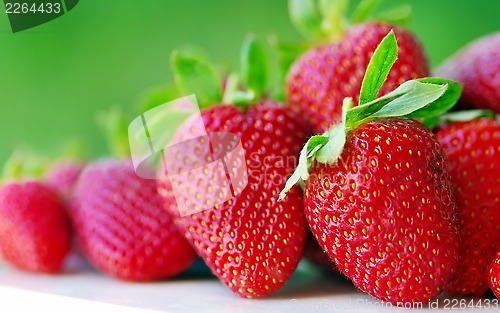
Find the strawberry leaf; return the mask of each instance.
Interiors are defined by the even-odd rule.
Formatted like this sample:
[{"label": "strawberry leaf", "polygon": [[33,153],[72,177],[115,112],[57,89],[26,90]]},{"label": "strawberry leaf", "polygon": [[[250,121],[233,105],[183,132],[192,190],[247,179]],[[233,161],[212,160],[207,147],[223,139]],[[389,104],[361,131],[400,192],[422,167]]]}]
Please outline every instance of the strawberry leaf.
[{"label": "strawberry leaf", "polygon": [[346,119],[347,127],[350,129],[354,129],[360,124],[364,122],[390,102],[402,96],[408,92],[412,89],[414,85],[413,81],[411,82],[406,82],[401,85],[396,89],[388,94],[381,97],[368,103],[363,104],[358,106],[351,109],[346,112],[347,116]]},{"label": "strawberry leaf", "polygon": [[266,89],[268,76],[267,69],[267,63],[266,54],[261,44],[252,36],[250,36],[244,41],[240,58],[241,73],[244,83],[249,91],[253,92],[256,98],[261,98]]},{"label": "strawberry leaf", "polygon": [[178,91],[176,86],[172,84],[167,84],[169,85],[155,87],[148,90],[141,95],[137,105],[138,109],[139,107],[139,112],[147,111],[151,109],[174,99],[178,97],[179,95]]},{"label": "strawberry leaf", "polygon": [[207,108],[215,104],[219,104],[222,99],[222,91],[221,80],[215,69],[209,64],[194,56],[182,54],[178,51],[174,51],[171,56],[171,63],[175,81],[181,93],[185,95],[195,94],[201,109]]},{"label": "strawberry leaf", "polygon": [[356,24],[362,23],[367,21],[369,17],[375,8],[380,2],[380,0],[362,0],[356,7],[352,16],[351,21]]},{"label": "strawberry leaf", "polygon": [[413,83],[410,90],[400,97],[388,103],[372,116],[376,118],[387,117],[398,117],[409,116],[416,111],[420,111],[428,105],[434,102],[442,96],[447,89],[448,85],[439,85],[423,83],[416,81],[409,81]]},{"label": "strawberry leaf", "polygon": [[392,25],[395,25],[407,28],[410,26],[412,11],[411,5],[405,4],[388,10],[387,10],[379,14],[375,17],[375,20],[388,23]]},{"label": "strawberry leaf", "polygon": [[15,149],[11,156],[7,160],[4,164],[2,174],[0,177],[0,186],[2,181],[16,181],[24,179],[41,179],[44,175],[50,163],[47,158],[30,148],[25,146],[22,146]]},{"label": "strawberry leaf", "polygon": [[274,80],[271,88],[272,94],[272,98],[279,101],[284,102],[286,101],[286,91],[285,93],[286,78],[290,67],[297,58],[310,48],[310,44],[300,43],[287,43],[281,42],[274,36],[269,37],[269,42],[277,57],[277,64],[273,68],[277,68],[277,72],[274,76]]},{"label": "strawberry leaf", "polygon": [[128,132],[129,120],[121,108],[116,105],[105,111],[98,112],[96,116],[96,121],[103,131],[106,138],[107,144],[113,156],[117,157],[126,158],[130,157],[130,150],[128,140]]},{"label": "strawberry leaf", "polygon": [[302,33],[306,37],[314,39],[320,39],[324,37],[321,26],[322,22],[322,16],[315,0],[289,0],[288,5],[289,13],[292,23],[298,31]]},{"label": "strawberry leaf", "polygon": [[424,83],[428,83],[438,85],[446,85],[448,86],[445,93],[435,101],[429,104],[423,108],[412,113],[406,116],[408,118],[427,118],[433,116],[437,116],[446,112],[454,106],[459,99],[462,91],[462,87],[459,83],[441,78],[428,77],[417,79],[417,81]]},{"label": "strawberry leaf", "polygon": [[398,51],[396,38],[392,29],[382,40],[376,49],[368,65],[362,84],[360,93],[359,104],[361,105],[369,102],[375,99],[379,91],[386,79],[391,69],[397,58]]},{"label": "strawberry leaf", "polygon": [[471,110],[451,112],[446,114],[441,115],[423,119],[421,122],[426,126],[431,129],[432,129],[440,125],[445,123],[456,122],[464,122],[474,120],[474,119],[486,117],[487,118],[495,118],[495,113],[490,110],[486,110],[478,109],[476,110]]}]

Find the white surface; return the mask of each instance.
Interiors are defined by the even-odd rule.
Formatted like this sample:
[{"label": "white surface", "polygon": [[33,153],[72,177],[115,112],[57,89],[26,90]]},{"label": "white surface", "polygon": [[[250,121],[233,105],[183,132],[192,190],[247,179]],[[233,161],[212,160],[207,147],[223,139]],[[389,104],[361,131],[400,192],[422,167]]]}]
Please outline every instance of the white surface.
[{"label": "white surface", "polygon": [[[214,278],[198,279],[187,278],[153,283],[127,283],[108,278],[93,272],[70,273],[56,276],[35,275],[19,272],[0,265],[0,312],[137,312],[164,312],[175,313],[180,312],[219,313],[310,312],[410,312],[404,309],[393,307],[358,291],[348,283],[336,281],[330,277],[322,277],[316,272],[298,271],[280,292],[269,298],[253,300],[243,299],[232,293]],[[449,311],[450,307],[438,309],[425,306],[417,312]],[[433,305],[445,306],[447,300],[440,297]],[[499,307],[479,310],[499,312]],[[459,312],[472,311],[471,309],[463,309]]]}]

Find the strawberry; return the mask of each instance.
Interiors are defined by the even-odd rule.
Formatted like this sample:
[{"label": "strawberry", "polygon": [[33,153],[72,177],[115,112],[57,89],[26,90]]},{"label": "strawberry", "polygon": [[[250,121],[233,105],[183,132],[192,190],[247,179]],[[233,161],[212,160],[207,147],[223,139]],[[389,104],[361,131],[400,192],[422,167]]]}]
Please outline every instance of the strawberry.
[{"label": "strawberry", "polygon": [[61,194],[65,198],[69,198],[74,187],[77,181],[80,174],[84,167],[84,163],[77,161],[69,160],[67,161],[61,161],[57,163],[50,168],[45,175],[45,182]]},{"label": "strawberry", "polygon": [[443,77],[455,80],[463,85],[463,93],[460,101],[462,106],[493,110],[500,114],[500,31],[478,39],[469,44],[447,60],[437,69],[436,74]]},{"label": "strawberry", "polygon": [[64,206],[58,195],[49,187],[38,181],[30,180],[18,182],[5,182],[0,189],[0,256],[7,262],[20,270],[38,273],[56,273],[61,271],[64,261],[70,247],[70,237],[69,222],[65,213]]},{"label": "strawberry", "polygon": [[488,290],[487,275],[487,269],[495,254],[500,248],[500,175],[500,164],[498,157],[500,150],[500,123],[493,119],[481,118],[470,121],[452,123],[439,129],[436,136],[439,141],[446,151],[450,166],[450,170],[455,189],[460,225],[462,258],[457,278],[453,282],[446,290],[454,294],[481,297]]},{"label": "strawberry", "polygon": [[192,264],[196,256],[189,244],[177,230],[167,213],[163,210],[154,180],[143,179],[137,176],[130,161],[105,160],[90,164],[83,170],[74,191],[71,201],[71,216],[81,248],[88,259],[96,268],[106,274],[123,280],[140,281],[154,280],[173,276],[181,273]]},{"label": "strawberry", "polygon": [[[216,276],[235,293],[244,298],[254,298],[267,296],[279,290],[292,274],[301,259],[306,238],[306,223],[300,189],[294,188],[286,202],[277,202],[277,196],[293,169],[295,158],[310,132],[309,125],[296,114],[283,105],[264,97],[265,78],[262,50],[255,40],[251,39],[244,44],[242,70],[246,91],[238,88],[232,74],[225,87],[224,103],[238,103],[221,105],[221,97],[202,98],[212,91],[199,85],[195,90],[189,88],[191,82],[199,82],[202,76],[220,91],[220,79],[211,66],[197,59],[176,53],[172,58],[174,71],[181,88],[186,94],[195,93],[202,110],[198,121],[192,118],[187,120],[177,129],[171,142],[176,143],[163,158],[171,162],[158,184],[165,207],[197,252]],[[202,165],[209,166],[215,164],[215,160],[224,160],[227,174],[220,176],[206,167],[202,170],[192,171]],[[216,142],[226,136],[231,144]],[[224,191],[229,181],[231,189],[224,198]],[[238,102],[242,95],[249,96],[248,101]],[[241,149],[232,151],[237,142],[241,142]],[[230,153],[239,157],[230,162]],[[210,150],[202,145],[210,141]],[[193,139],[193,134],[207,134]],[[186,180],[179,173],[189,173]],[[182,205],[190,203],[185,210],[180,209]],[[192,73],[190,77],[182,76]]]},{"label": "strawberry", "polygon": [[[208,134],[224,131],[238,135],[245,150],[246,166],[248,170],[248,184],[241,192],[225,202],[208,209],[181,217],[168,179],[161,180],[159,187],[167,210],[174,216],[177,224],[216,276],[232,290],[241,296],[249,298],[266,296],[275,292],[285,283],[295,269],[302,255],[306,236],[306,224],[303,212],[302,196],[298,190],[294,190],[286,202],[277,202],[276,197],[293,168],[285,163],[286,157],[295,155],[300,149],[300,143],[304,142],[307,136],[306,126],[299,123],[299,119],[284,106],[267,101],[255,105],[244,112],[231,105],[219,106],[202,111],[202,118]],[[196,189],[206,180],[206,176],[195,176],[193,180],[177,187],[183,190]],[[180,141],[189,136],[193,125],[188,123],[179,129],[174,138]],[[178,149],[184,155],[189,151]]]},{"label": "strawberry", "polygon": [[500,299],[500,250],[495,257],[489,268],[488,275],[488,279],[489,285],[491,289],[497,298]]},{"label": "strawberry", "polygon": [[444,151],[428,128],[413,119],[439,114],[434,109],[447,109],[455,103],[461,93],[457,83],[437,79],[408,81],[386,96],[374,100],[397,58],[397,45],[394,33],[390,32],[378,46],[366,72],[359,98],[364,100],[356,108],[349,97],[344,100],[342,122],[324,134],[311,137],[301,152],[299,166],[280,195],[280,199],[285,198],[288,188],[300,180],[306,180],[304,198],[306,218],[315,237],[337,266],[359,289],[394,305],[413,303],[427,303],[441,293],[453,277],[458,267],[460,257],[458,223],[453,191]]},{"label": "strawberry", "polygon": [[383,95],[394,89],[407,80],[428,76],[429,72],[426,56],[417,38],[411,33],[405,29],[388,24],[371,22],[354,26],[346,32],[340,41],[323,44],[312,48],[299,57],[292,65],[286,80],[286,94],[291,107],[298,111],[309,119],[316,133],[321,133],[325,131],[334,123],[340,122],[342,101],[345,97],[352,97],[355,103],[357,103],[363,77],[371,56],[379,42],[393,28],[399,43],[399,57],[391,71],[384,85],[380,90],[379,95]]}]

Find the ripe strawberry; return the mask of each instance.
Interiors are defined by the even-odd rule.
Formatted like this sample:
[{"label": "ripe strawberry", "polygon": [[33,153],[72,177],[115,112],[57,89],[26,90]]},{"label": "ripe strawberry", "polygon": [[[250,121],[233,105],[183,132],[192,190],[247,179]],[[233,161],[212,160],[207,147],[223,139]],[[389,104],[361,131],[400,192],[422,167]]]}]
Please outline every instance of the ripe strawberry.
[{"label": "ripe strawberry", "polygon": [[94,163],[87,166],[82,173],[74,191],[74,195],[71,201],[72,207],[72,219],[81,248],[90,262],[103,273],[125,280],[142,281],[171,277],[182,272],[192,264],[196,257],[189,244],[176,229],[168,214],[163,210],[154,180],[148,180],[138,177],[129,161],[106,160]]},{"label": "ripe strawberry", "polygon": [[[45,174],[44,179],[46,184],[56,190],[63,200],[65,209],[68,215],[71,216],[72,212],[71,211],[70,199],[79,177],[85,166],[83,162],[78,160],[68,159],[69,160],[58,161],[52,166],[48,170]],[[71,227],[71,248],[65,263],[65,269],[72,270],[76,269],[79,270],[83,268],[87,268],[91,265],[87,261],[75,236],[73,227]]]},{"label": "ripe strawberry", "polygon": [[488,288],[487,279],[487,269],[495,254],[500,248],[500,162],[498,158],[500,151],[500,124],[492,119],[483,118],[465,122],[459,122],[450,124],[439,129],[436,136],[439,141],[446,151],[449,161],[452,180],[455,184],[456,198],[460,223],[462,259],[457,277],[447,289],[448,292],[455,294],[482,297]]},{"label": "ripe strawberry", "polygon": [[384,85],[380,90],[379,95],[383,95],[393,90],[405,81],[416,78],[428,76],[429,71],[426,57],[422,48],[416,37],[411,33],[399,27],[381,23],[368,23],[351,27],[339,42],[330,43],[313,48],[301,56],[292,66],[288,75],[286,83],[287,98],[291,106],[309,119],[316,133],[323,133],[334,123],[340,122],[342,102],[345,97],[352,97],[355,103],[358,102],[361,85],[367,66],[375,49],[385,35],[393,28],[398,40],[399,56]]},{"label": "ripe strawberry", "polygon": [[80,174],[84,167],[84,163],[77,161],[61,161],[51,167],[45,175],[45,182],[57,191],[66,199],[70,197],[72,191],[77,181]]},{"label": "ripe strawberry", "polygon": [[453,276],[458,266],[459,252],[459,240],[451,184],[445,167],[446,161],[442,149],[427,129],[415,121],[391,119],[364,124],[348,134],[346,145],[337,165],[318,164],[312,171],[305,190],[305,208],[306,216],[317,239],[343,273],[351,279],[362,290],[391,303],[430,301],[440,293]]},{"label": "ripe strawberry", "polygon": [[489,285],[491,289],[497,298],[500,299],[500,250],[495,257],[489,268],[488,275],[488,279]]},{"label": "ripe strawberry", "polygon": [[[206,131],[208,135],[220,132],[228,132],[238,135],[242,143],[248,176],[248,182],[238,195],[235,191],[231,199],[204,210],[181,217],[177,204],[179,200],[196,202],[195,191],[206,185],[206,181],[215,181],[212,177],[204,175],[196,175],[187,181],[175,179],[176,188],[185,191],[186,198],[176,199],[172,191],[171,182],[165,176],[160,182],[159,189],[167,209],[174,217],[177,224],[197,251],[216,276],[233,291],[242,297],[251,298],[267,296],[280,289],[294,271],[302,255],[306,237],[306,223],[303,211],[302,197],[299,189],[294,189],[286,201],[277,202],[277,196],[293,169],[293,164],[288,164],[291,156],[295,156],[308,135],[308,126],[284,106],[270,101],[263,101],[249,108],[244,112],[232,105],[223,105],[203,110],[201,114]],[[187,164],[181,160],[188,155],[195,155],[194,151],[186,150],[190,145],[182,145],[179,149],[181,159],[179,172],[188,171],[195,167],[196,158]],[[198,125],[187,122],[176,133],[173,140],[182,143]],[[209,185],[207,191],[208,198],[218,199],[217,188]],[[239,173],[243,171],[242,164],[237,165],[230,173]]]},{"label": "ripe strawberry", "polygon": [[21,182],[7,182],[0,189],[0,255],[4,260],[20,270],[39,273],[55,273],[60,271],[70,247],[70,238],[69,223],[62,203],[59,197],[52,189],[37,181],[25,181]]},{"label": "ripe strawberry", "polygon": [[397,51],[396,38],[392,32],[385,37],[376,50],[365,75],[360,96],[365,101],[355,108],[351,98],[346,98],[343,103],[342,121],[324,134],[311,137],[301,152],[299,166],[280,195],[280,199],[284,198],[288,189],[301,179],[306,181],[304,197],[305,212],[310,228],[321,246],[345,275],[359,288],[375,297],[396,305],[404,303],[427,303],[440,294],[453,277],[458,267],[460,258],[458,223],[453,191],[443,149],[428,128],[409,118],[416,117],[422,118],[436,116],[435,108],[451,107],[459,97],[459,89],[452,81],[426,79],[424,83],[417,81],[406,82],[388,95],[378,99],[374,99],[396,59]]},{"label": "ripe strawberry", "polygon": [[486,109],[491,109],[500,114],[500,31],[474,41],[459,51],[442,64],[436,72],[439,76],[455,80],[463,85],[463,94],[460,102],[464,106]]}]

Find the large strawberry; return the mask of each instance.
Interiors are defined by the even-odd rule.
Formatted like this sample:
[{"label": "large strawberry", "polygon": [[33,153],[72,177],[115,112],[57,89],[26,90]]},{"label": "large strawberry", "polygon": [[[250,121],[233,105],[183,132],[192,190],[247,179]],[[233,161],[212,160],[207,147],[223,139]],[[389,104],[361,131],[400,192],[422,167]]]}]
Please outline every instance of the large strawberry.
[{"label": "large strawberry", "polygon": [[[202,109],[199,123],[188,120],[178,129],[172,141],[178,143],[169,154],[177,157],[168,169],[169,178],[163,177],[159,186],[166,208],[175,218],[177,224],[215,275],[233,291],[242,297],[251,298],[267,296],[281,288],[294,271],[302,255],[306,237],[306,223],[303,211],[302,196],[299,189],[293,190],[286,202],[277,202],[277,195],[293,170],[295,158],[310,132],[307,124],[298,116],[283,105],[269,100],[259,100],[255,98],[244,109],[228,104]],[[262,77],[258,61],[261,50],[254,40],[244,46],[245,60],[254,60],[247,72],[252,74],[244,75],[249,95],[262,94]],[[208,73],[213,73],[209,66],[192,58],[175,53],[173,57],[173,67],[179,75],[189,69],[204,69]],[[214,141],[227,133],[241,143],[242,150],[226,150],[226,144],[220,145]],[[197,172],[192,171],[202,165],[215,164],[215,160],[224,161],[227,173],[219,176],[206,168]],[[199,152],[203,149],[203,143],[212,141],[209,156]],[[221,190],[231,184],[229,199],[224,198]],[[206,136],[198,137],[197,142],[189,141],[193,134],[206,132]],[[192,170],[191,176],[184,180],[175,175]],[[191,203],[187,211],[179,212],[179,206],[184,203]],[[227,155],[235,151],[239,158],[233,159]],[[212,80],[216,86],[220,80],[215,76]],[[194,79],[205,75],[195,73]],[[226,89],[231,90],[232,83],[228,83]],[[207,94],[194,89],[201,96]],[[212,150],[218,157],[211,157]],[[182,83],[188,81],[178,78]],[[216,98],[211,104],[218,103]]]},{"label": "large strawberry", "polygon": [[81,248],[88,259],[97,269],[111,276],[126,280],[143,281],[165,278],[179,274],[188,268],[195,260],[196,255],[180,232],[178,232],[169,216],[163,209],[156,187],[155,181],[142,178],[137,175],[130,161],[105,160],[89,164],[81,174],[71,200],[71,216]]},{"label": "large strawberry", "polygon": [[488,275],[488,282],[491,289],[497,298],[500,299],[500,250],[495,257],[489,268]]},{"label": "large strawberry", "polygon": [[446,290],[450,293],[480,297],[488,290],[487,275],[487,269],[495,254],[500,248],[500,163],[498,155],[500,154],[500,123],[493,119],[481,118],[472,121],[452,123],[439,129],[436,136],[439,141],[446,151],[450,166],[451,176],[455,186],[460,224],[462,258],[457,278],[453,282]]},{"label": "large strawberry", "polygon": [[322,247],[335,262],[338,267],[359,288],[375,297],[396,305],[404,303],[427,303],[441,293],[453,277],[458,267],[460,257],[458,223],[452,186],[446,164],[444,151],[428,128],[413,119],[438,114],[453,105],[459,96],[460,87],[454,82],[437,79],[427,79],[406,82],[386,96],[373,100],[395,61],[397,50],[395,35],[391,32],[380,44],[371,61],[365,76],[360,98],[366,101],[354,108],[350,97],[344,100],[342,122],[324,134],[311,137],[302,151],[299,166],[281,194],[282,199],[286,194],[286,189],[301,179],[306,179],[304,199],[306,216],[313,233]]},{"label": "large strawberry", "polygon": [[483,37],[472,42],[451,57],[441,65],[435,73],[440,76],[458,81],[463,85],[463,93],[460,101],[463,106],[494,110],[500,114],[500,31]]},{"label": "large strawberry", "polygon": [[0,189],[0,257],[10,264],[21,270],[40,273],[55,273],[60,271],[70,247],[70,237],[69,222],[62,202],[57,193],[49,187],[40,182],[33,180],[17,182],[4,182]]},{"label": "large strawberry", "polygon": [[[399,56],[386,81],[380,90],[378,95],[383,95],[393,90],[405,81],[430,75],[426,57],[422,47],[415,35],[405,29],[386,23],[371,22],[353,26],[343,33],[337,36],[337,40],[331,40],[331,34],[327,31],[322,37],[322,42],[306,51],[292,64],[286,80],[286,94],[291,107],[303,114],[310,120],[316,133],[321,133],[329,129],[332,123],[340,122],[342,102],[345,97],[352,97],[355,104],[357,104],[363,78],[366,68],[375,49],[384,36],[393,28],[398,40]],[[322,12],[326,15],[319,25],[329,24],[332,18],[328,16],[328,12]],[[297,24],[301,14],[296,14],[293,19]],[[293,14],[293,3],[298,1],[290,0]]]}]

